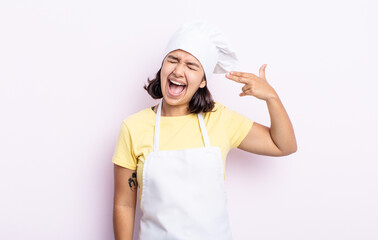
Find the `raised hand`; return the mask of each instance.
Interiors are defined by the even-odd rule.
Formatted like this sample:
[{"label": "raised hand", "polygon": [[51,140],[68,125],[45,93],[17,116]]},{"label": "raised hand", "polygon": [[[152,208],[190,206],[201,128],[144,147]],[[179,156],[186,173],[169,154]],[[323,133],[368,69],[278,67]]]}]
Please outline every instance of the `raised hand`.
[{"label": "raised hand", "polygon": [[259,76],[256,76],[255,74],[243,72],[231,71],[225,75],[228,79],[244,84],[242,88],[242,93],[239,94],[239,96],[243,96],[250,95],[262,100],[266,101],[272,98],[276,98],[277,94],[275,90],[270,86],[266,79],[265,75],[265,71],[267,64],[265,64],[260,67],[259,72]]}]

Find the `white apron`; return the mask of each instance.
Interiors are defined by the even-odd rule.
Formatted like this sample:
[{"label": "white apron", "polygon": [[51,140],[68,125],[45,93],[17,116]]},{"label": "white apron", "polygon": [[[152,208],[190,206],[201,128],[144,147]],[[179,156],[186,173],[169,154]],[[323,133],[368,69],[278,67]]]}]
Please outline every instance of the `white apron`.
[{"label": "white apron", "polygon": [[222,159],[220,147],[210,146],[209,139],[202,114],[198,114],[199,123],[205,147],[177,150],[159,150],[160,118],[163,99],[161,99],[156,116],[154,140],[154,151],[147,155],[143,169],[143,181],[142,196],[140,204],[141,214],[139,240],[232,240],[228,216],[226,194],[224,180]]}]

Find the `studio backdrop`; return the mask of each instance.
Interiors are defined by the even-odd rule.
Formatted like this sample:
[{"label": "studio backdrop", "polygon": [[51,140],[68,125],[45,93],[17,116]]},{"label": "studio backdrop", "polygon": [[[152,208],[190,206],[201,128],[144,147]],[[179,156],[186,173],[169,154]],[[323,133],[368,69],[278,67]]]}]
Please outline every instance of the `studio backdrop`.
[{"label": "studio backdrop", "polygon": [[[171,35],[185,21],[196,18],[205,18],[217,24],[228,36],[239,58],[235,71],[249,72],[258,75],[260,66],[267,63],[266,78],[279,95],[293,124],[298,144],[298,152],[284,157],[272,157],[255,155],[236,148],[228,153],[226,165],[226,180],[228,207],[234,240],[378,240],[378,194],[377,189],[378,175],[377,146],[378,126],[377,28],[376,1],[301,1],[297,0],[235,1],[156,1],[84,0],[48,1],[4,0],[0,4],[0,239],[8,240],[25,239],[48,240],[55,239],[102,240],[114,239],[112,222],[113,194],[113,164],[111,160],[122,121],[128,116],[158,103],[149,96],[142,86],[158,72],[162,60],[161,55]],[[266,103],[252,96],[238,97],[243,85],[227,79],[223,74],[215,74],[207,81],[214,100],[260,124],[270,126],[270,118]]]}]

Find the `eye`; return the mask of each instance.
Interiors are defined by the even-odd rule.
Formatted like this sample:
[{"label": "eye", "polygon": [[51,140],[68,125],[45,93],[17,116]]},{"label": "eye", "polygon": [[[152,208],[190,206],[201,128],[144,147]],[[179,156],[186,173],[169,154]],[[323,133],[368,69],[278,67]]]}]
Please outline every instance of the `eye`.
[{"label": "eye", "polygon": [[187,67],[191,70],[197,71],[196,70],[190,67]]}]

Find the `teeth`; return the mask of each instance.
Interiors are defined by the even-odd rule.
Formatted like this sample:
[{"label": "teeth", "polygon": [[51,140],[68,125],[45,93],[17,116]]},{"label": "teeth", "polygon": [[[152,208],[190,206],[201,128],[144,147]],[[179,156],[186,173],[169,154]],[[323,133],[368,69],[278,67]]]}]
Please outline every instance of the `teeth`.
[{"label": "teeth", "polygon": [[177,82],[176,82],[172,80],[170,80],[173,84],[185,86],[186,85],[181,83]]}]

